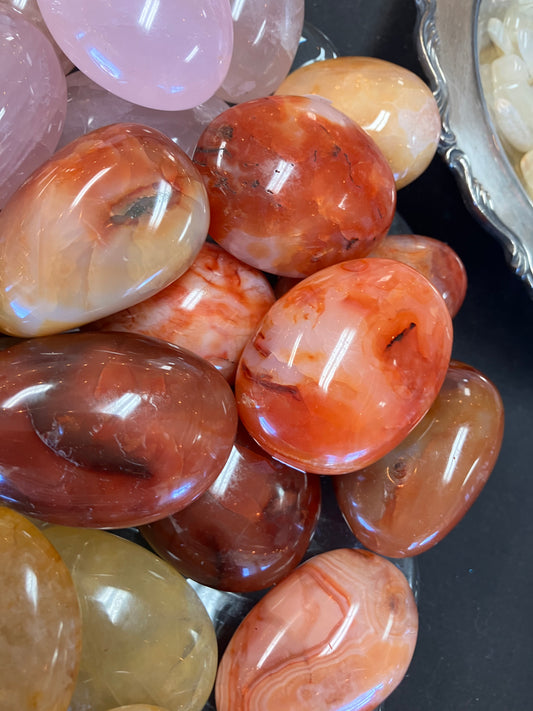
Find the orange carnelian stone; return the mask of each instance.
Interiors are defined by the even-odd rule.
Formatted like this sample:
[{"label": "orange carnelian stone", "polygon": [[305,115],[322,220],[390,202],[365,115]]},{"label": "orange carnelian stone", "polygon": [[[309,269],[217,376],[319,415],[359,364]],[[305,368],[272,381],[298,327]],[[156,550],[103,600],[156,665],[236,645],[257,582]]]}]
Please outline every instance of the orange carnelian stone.
[{"label": "orange carnelian stone", "polygon": [[447,371],[452,345],[451,317],[441,296],[425,277],[401,262],[374,258],[354,260],[335,265],[302,281],[276,302],[243,352],[236,378],[236,396],[242,422],[258,443],[274,457],[290,465],[313,473],[326,474],[347,473],[376,461],[400,442],[425,414],[437,395]]},{"label": "orange carnelian stone", "polygon": [[350,119],[319,97],[276,96],[250,101],[231,108],[215,118],[200,137],[193,160],[205,179],[211,211],[210,236],[239,259],[264,271],[280,275],[302,277],[344,260],[365,256],[388,231],[394,214],[396,193],[393,175],[386,160],[371,138]]}]

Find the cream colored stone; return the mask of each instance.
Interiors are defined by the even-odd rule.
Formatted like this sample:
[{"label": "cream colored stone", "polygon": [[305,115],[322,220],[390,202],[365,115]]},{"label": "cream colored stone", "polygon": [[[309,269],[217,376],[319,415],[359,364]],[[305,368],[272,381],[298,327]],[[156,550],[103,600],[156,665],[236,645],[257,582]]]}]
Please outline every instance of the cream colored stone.
[{"label": "cream colored stone", "polygon": [[44,529],[45,534],[59,551],[71,571],[79,595],[83,622],[83,650],[79,678],[69,711],[105,711],[118,705],[138,704],[161,706],[169,711],[201,711],[213,687],[217,661],[217,649],[214,628],[201,602],[182,576],[169,565],[144,548],[112,534],[101,531],[52,526]]},{"label": "cream colored stone", "polygon": [[427,168],[437,149],[441,127],[438,107],[430,89],[418,76],[406,69],[381,59],[362,57],[338,57],[302,67],[290,74],[277,90],[276,94],[318,94],[330,100],[336,108],[344,113],[357,123],[372,137],[387,159],[394,173],[397,189],[411,182]]}]

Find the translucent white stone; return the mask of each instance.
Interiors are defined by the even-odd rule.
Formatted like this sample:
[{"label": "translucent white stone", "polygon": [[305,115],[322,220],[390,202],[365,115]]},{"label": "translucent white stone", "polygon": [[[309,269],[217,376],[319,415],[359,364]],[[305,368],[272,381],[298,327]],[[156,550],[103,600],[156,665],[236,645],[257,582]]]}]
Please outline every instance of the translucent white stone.
[{"label": "translucent white stone", "polygon": [[516,55],[505,55],[492,62],[492,77],[494,97],[493,109],[498,127],[505,138],[514,148],[521,152],[525,152],[533,148],[533,88],[529,83],[529,75],[524,61]]},{"label": "translucent white stone", "polygon": [[488,20],[487,27],[487,33],[494,45],[500,49],[503,54],[510,54],[513,50],[513,45],[508,33],[503,23],[500,19],[493,17]]},{"label": "translucent white stone", "polygon": [[533,199],[533,150],[531,150],[526,153],[523,156],[520,163],[520,167],[523,179],[527,189]]}]

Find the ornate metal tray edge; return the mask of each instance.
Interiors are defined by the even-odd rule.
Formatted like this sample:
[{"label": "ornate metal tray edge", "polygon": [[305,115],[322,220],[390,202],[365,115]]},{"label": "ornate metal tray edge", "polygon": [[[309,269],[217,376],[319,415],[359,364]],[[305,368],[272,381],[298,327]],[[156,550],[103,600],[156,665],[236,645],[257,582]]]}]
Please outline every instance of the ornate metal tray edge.
[{"label": "ornate metal tray edge", "polygon": [[518,180],[495,133],[485,108],[477,72],[477,38],[474,31],[477,26],[480,0],[415,0],[417,11],[417,25],[415,35],[419,59],[439,107],[442,123],[442,131],[438,151],[455,175],[466,205],[488,230],[496,236],[504,247],[510,266],[526,284],[533,299],[533,207]]}]

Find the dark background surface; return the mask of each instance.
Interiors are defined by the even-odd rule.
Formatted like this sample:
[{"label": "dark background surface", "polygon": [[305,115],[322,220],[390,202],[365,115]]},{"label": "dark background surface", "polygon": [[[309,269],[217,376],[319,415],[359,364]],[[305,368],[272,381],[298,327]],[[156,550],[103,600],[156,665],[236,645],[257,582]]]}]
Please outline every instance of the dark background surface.
[{"label": "dark background surface", "polygon": [[[439,545],[419,557],[421,584],[419,605],[420,627],[418,645],[407,677],[386,703],[386,711],[459,711],[476,708],[485,711],[516,711],[533,708],[533,612],[532,608],[533,558],[531,551],[533,540],[533,486],[531,461],[533,452],[533,301],[522,282],[512,273],[500,244],[470,214],[463,202],[453,174],[438,156],[424,174],[398,194],[398,210],[415,232],[445,241],[459,254],[467,269],[469,284],[466,300],[455,320],[454,357],[479,369],[499,387],[506,409],[506,428],[501,455],[487,485],[464,519]],[[425,78],[418,60],[414,36],[416,13],[414,0],[306,0],[306,19],[330,37],[340,54],[375,56],[401,65]]]}]

